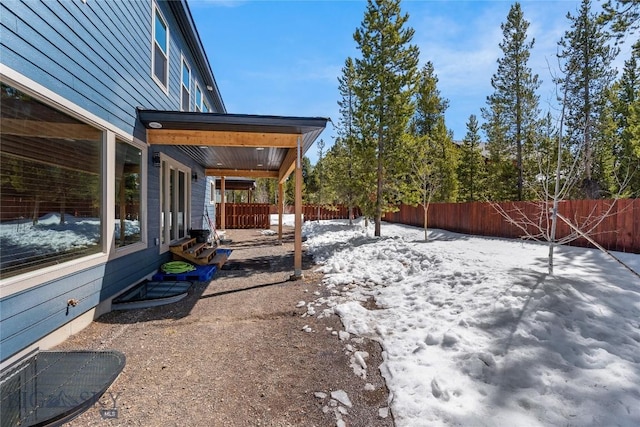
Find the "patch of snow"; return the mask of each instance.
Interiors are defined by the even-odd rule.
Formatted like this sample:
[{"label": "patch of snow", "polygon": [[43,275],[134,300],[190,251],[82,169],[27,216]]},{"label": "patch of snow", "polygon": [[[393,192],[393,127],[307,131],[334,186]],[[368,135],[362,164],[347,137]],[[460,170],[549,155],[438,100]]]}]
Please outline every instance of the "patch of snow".
[{"label": "patch of snow", "polygon": [[379,417],[385,419],[388,417],[389,413],[389,408],[387,407],[382,407],[384,408],[379,408],[378,413]]},{"label": "patch of snow", "polygon": [[337,401],[350,408],[352,407],[352,404],[349,398],[347,393],[343,390],[336,390],[331,392],[331,397]]},{"label": "patch of snow", "polygon": [[[431,229],[427,243],[420,228],[382,223],[382,237],[373,237],[373,224],[366,228],[361,220],[351,227],[346,221],[306,222],[302,230],[309,250],[325,275],[322,283],[330,295],[321,301],[341,317],[344,329],[339,335],[354,344],[363,337],[378,341],[383,349],[383,363],[379,368],[390,391],[390,408],[379,408],[381,418],[392,409],[397,427],[477,425],[494,426],[616,425],[621,426],[640,426],[640,280],[598,250],[561,246],[556,248],[555,276],[546,275],[547,246],[538,243],[464,235]],[[614,254],[640,272],[640,254]],[[361,303],[372,298],[380,310],[367,310]]]}]

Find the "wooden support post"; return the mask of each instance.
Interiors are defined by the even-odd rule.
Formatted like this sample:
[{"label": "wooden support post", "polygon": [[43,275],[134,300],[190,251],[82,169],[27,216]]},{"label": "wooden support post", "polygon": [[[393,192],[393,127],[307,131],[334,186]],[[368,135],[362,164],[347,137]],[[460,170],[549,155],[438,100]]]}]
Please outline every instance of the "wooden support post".
[{"label": "wooden support post", "polygon": [[292,277],[293,280],[297,280],[302,278],[302,235],[301,231],[302,225],[302,182],[303,178],[302,174],[301,155],[301,141],[299,136],[298,141],[297,154],[295,170],[295,221],[294,244],[294,274]]},{"label": "wooden support post", "polygon": [[278,184],[278,240],[280,244],[282,244],[283,230],[283,224],[284,202],[284,185],[281,181]]},{"label": "wooden support post", "polygon": [[220,212],[220,228],[221,230],[225,230],[226,226],[225,222],[226,218],[226,212],[225,189],[225,178],[223,175],[221,178],[220,193],[221,193]]}]

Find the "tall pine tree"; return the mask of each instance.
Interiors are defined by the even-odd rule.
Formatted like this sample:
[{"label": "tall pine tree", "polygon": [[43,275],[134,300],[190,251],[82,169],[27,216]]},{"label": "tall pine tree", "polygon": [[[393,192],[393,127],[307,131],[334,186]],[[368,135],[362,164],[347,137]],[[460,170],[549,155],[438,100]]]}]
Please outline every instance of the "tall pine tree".
[{"label": "tall pine tree", "polygon": [[360,27],[355,30],[354,37],[362,57],[357,59],[355,64],[357,79],[354,90],[359,100],[356,117],[360,136],[360,146],[357,151],[366,165],[371,158],[376,169],[376,191],[373,197],[373,215],[375,219],[375,235],[380,237],[380,228],[382,215],[401,199],[401,188],[407,173],[404,158],[406,152],[403,142],[408,123],[413,113],[412,99],[417,69],[419,49],[411,43],[415,31],[405,26],[409,18],[408,14],[402,14],[400,7],[400,0],[368,0],[364,18]]},{"label": "tall pine tree", "polygon": [[622,76],[612,88],[609,104],[614,125],[612,135],[616,142],[614,149],[615,156],[618,162],[619,175],[628,178],[628,187],[624,193],[636,197],[640,197],[640,136],[638,132],[640,128],[640,40],[632,51],[632,57],[625,62]]},{"label": "tall pine tree", "polygon": [[559,43],[560,49],[559,57],[563,64],[564,76],[558,80],[566,96],[566,130],[568,139],[575,155],[581,157],[581,195],[590,198],[598,198],[604,196],[607,185],[606,181],[612,172],[609,167],[610,149],[607,145],[608,141],[602,138],[603,131],[600,125],[607,92],[615,77],[616,70],[611,67],[611,63],[616,56],[617,50],[609,45],[612,36],[605,32],[602,23],[592,11],[590,0],[582,0],[578,15],[566,14],[571,26]]},{"label": "tall pine tree", "polygon": [[[458,187],[456,171],[458,160],[458,153],[451,134],[446,127],[444,115],[449,103],[441,95],[437,87],[438,81],[432,62],[428,62],[420,71],[415,98],[415,113],[410,124],[410,130],[414,137],[412,141],[419,141],[424,147],[415,147],[410,155],[414,162],[421,163],[430,170],[431,186],[437,186],[437,191],[432,191],[433,199],[437,201],[456,202]],[[424,172],[419,165],[413,167],[413,172],[423,177]],[[422,177],[418,181],[422,182]]]},{"label": "tall pine tree", "polygon": [[479,125],[475,115],[471,115],[466,123],[467,132],[460,147],[460,160],[457,172],[459,184],[459,200],[469,202],[485,199],[486,172],[485,161],[480,144]]},{"label": "tall pine tree", "polygon": [[327,182],[338,202],[348,206],[350,222],[353,215],[353,208],[364,201],[359,199],[368,192],[364,191],[365,179],[363,172],[361,159],[356,156],[358,135],[354,117],[357,106],[358,99],[355,95],[354,88],[356,81],[356,73],[354,61],[350,56],[342,69],[342,75],[338,78],[340,98],[338,102],[340,116],[336,127],[337,137],[333,147],[327,154],[326,166]]},{"label": "tall pine tree", "polygon": [[[539,98],[536,92],[541,84],[537,74],[534,74],[528,64],[530,52],[534,45],[534,40],[527,41],[527,30],[530,24],[524,18],[520,3],[515,3],[510,9],[505,23],[501,24],[504,38],[500,45],[503,55],[498,61],[498,68],[491,81],[494,93],[487,98],[487,108],[483,109],[483,116],[488,124],[484,127],[488,137],[488,144],[497,146],[493,151],[496,156],[492,161],[500,163],[493,165],[504,173],[510,172],[509,162],[515,162],[515,177],[502,177],[511,181],[515,180],[516,193],[511,196],[522,201],[525,197],[525,181],[530,180],[535,173],[531,165],[533,142],[535,138],[539,113]],[[494,139],[498,136],[494,131],[500,128],[500,139]]]}]

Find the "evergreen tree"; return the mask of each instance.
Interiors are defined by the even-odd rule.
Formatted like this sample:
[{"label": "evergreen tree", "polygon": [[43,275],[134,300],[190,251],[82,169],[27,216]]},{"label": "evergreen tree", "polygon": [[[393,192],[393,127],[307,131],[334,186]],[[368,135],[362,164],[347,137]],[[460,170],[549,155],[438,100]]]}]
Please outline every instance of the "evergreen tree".
[{"label": "evergreen tree", "polygon": [[[310,199],[310,193],[308,187],[310,187],[312,194],[317,188],[317,183],[314,178],[315,178],[312,174],[313,167],[311,164],[310,160],[307,156],[303,156],[301,160],[302,175],[303,179],[301,184],[302,188],[302,199],[303,204],[312,203]],[[285,205],[293,205],[295,202],[295,173],[292,173],[285,182],[284,187]]]},{"label": "evergreen tree", "polygon": [[471,202],[484,199],[484,193],[486,182],[486,171],[485,162],[480,145],[479,125],[475,115],[471,115],[466,125],[467,131],[460,147],[460,160],[457,172],[459,183],[459,200],[469,202]]},{"label": "evergreen tree", "polygon": [[483,109],[483,115],[486,121],[482,126],[486,134],[487,138],[488,161],[487,164],[487,197],[492,201],[505,201],[517,199],[517,171],[514,160],[514,154],[511,149],[512,148],[507,137],[508,120],[503,119],[505,106],[497,104],[491,106],[491,110]]},{"label": "evergreen tree", "polygon": [[254,192],[254,196],[256,203],[263,203],[276,204],[278,186],[277,184],[277,180],[269,178],[256,178],[256,187]]},{"label": "evergreen tree", "polygon": [[525,199],[524,188],[526,181],[530,180],[535,171],[531,170],[530,161],[533,156],[533,143],[535,136],[539,111],[539,98],[536,92],[541,83],[528,65],[531,50],[535,40],[527,41],[527,30],[530,23],[525,20],[519,3],[515,3],[510,9],[506,23],[501,24],[504,38],[500,45],[503,55],[498,61],[498,69],[490,81],[495,92],[487,98],[488,107],[482,111],[487,122],[494,122],[499,119],[504,139],[496,140],[489,138],[488,143],[503,145],[508,149],[499,160],[504,173],[509,167],[504,163],[515,160],[516,174],[516,200]]},{"label": "evergreen tree", "polygon": [[[640,26],[640,0],[606,0],[602,6],[603,12],[600,18],[604,23],[611,23],[611,26],[618,40],[622,40],[626,34],[634,34]],[[640,49],[640,45],[636,44],[633,48],[636,50]]]},{"label": "evergreen tree", "polygon": [[[383,213],[391,209],[393,205],[402,199],[402,186],[406,183],[407,169],[403,156],[407,154],[403,142],[403,135],[406,131],[408,122],[413,113],[412,98],[419,53],[417,46],[410,44],[414,34],[413,28],[404,28],[409,16],[400,12],[400,0],[368,0],[363,22],[353,35],[362,56],[355,63],[357,78],[354,91],[359,100],[356,115],[359,137],[357,153],[366,168],[373,159],[376,177],[375,185],[376,189],[373,199],[373,212],[367,212],[375,217],[375,235],[380,236],[380,224]],[[361,206],[365,212],[370,207],[366,204]]]},{"label": "evergreen tree", "polygon": [[[457,150],[450,132],[446,128],[444,114],[448,106],[448,100],[442,98],[437,86],[438,81],[432,62],[428,62],[420,71],[415,98],[415,113],[410,124],[411,131],[414,136],[414,140],[426,145],[422,147],[415,147],[409,155],[415,162],[422,163],[430,170],[431,189],[438,188],[432,195],[434,200],[452,202],[456,201],[458,186],[456,171],[458,155]],[[417,188],[421,188],[423,179],[423,172],[420,166],[414,166],[412,172],[418,177]]]},{"label": "evergreen tree", "polygon": [[356,156],[357,129],[354,116],[358,100],[354,92],[356,77],[355,65],[353,59],[348,57],[342,70],[342,75],[338,78],[340,98],[338,102],[340,115],[336,128],[337,132],[337,137],[333,147],[328,151],[325,166],[328,188],[335,196],[337,202],[344,204],[349,208],[349,215],[350,223],[353,216],[353,208],[356,204],[356,200],[363,192],[364,183],[359,160]]},{"label": "evergreen tree", "polygon": [[564,63],[564,77],[560,78],[559,82],[563,90],[567,95],[565,100],[567,137],[573,149],[574,155],[581,157],[581,193],[588,198],[598,198],[604,195],[604,190],[607,186],[606,179],[612,172],[608,167],[610,152],[602,139],[603,131],[600,125],[607,92],[617,72],[610,66],[618,51],[609,45],[610,37],[604,30],[596,15],[591,12],[591,0],[583,0],[577,15],[566,14],[572,26],[565,34],[559,43],[561,51],[558,56]]},{"label": "evergreen tree", "polygon": [[[625,194],[640,198],[640,136],[637,132],[640,125],[640,48],[635,48],[632,53],[632,57],[626,61],[621,79],[612,87],[609,106],[613,123],[610,138],[616,142],[614,152],[620,176],[628,178],[629,186],[626,190]],[[640,41],[635,44],[640,46]]]},{"label": "evergreen tree", "polygon": [[449,105],[449,101],[441,97],[440,91],[437,87],[438,82],[438,78],[435,72],[433,64],[429,60],[420,71],[416,94],[416,110],[411,122],[412,133],[420,135],[429,135],[435,132],[439,120],[443,117]]}]

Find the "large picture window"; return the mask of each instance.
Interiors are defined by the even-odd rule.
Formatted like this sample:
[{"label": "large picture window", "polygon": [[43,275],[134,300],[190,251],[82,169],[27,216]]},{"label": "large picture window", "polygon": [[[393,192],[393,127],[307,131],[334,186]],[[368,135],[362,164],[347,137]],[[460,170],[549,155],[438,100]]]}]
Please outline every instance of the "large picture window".
[{"label": "large picture window", "polygon": [[169,33],[167,24],[160,11],[154,3],[153,12],[153,36],[152,59],[152,68],[153,74],[158,83],[166,90],[168,90],[168,62],[169,55],[168,51],[169,45]]},{"label": "large picture window", "polygon": [[1,84],[0,169],[0,278],[5,278],[85,256],[102,251],[101,189],[102,185],[103,132],[39,101],[12,86]]},{"label": "large picture window", "polygon": [[116,155],[115,188],[116,192],[115,199],[115,247],[121,247],[141,242],[142,240],[140,211],[141,205],[141,168],[142,150],[131,145],[119,139],[116,139]]}]

